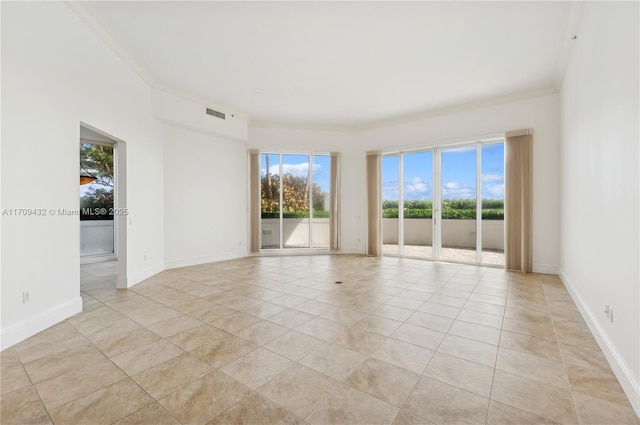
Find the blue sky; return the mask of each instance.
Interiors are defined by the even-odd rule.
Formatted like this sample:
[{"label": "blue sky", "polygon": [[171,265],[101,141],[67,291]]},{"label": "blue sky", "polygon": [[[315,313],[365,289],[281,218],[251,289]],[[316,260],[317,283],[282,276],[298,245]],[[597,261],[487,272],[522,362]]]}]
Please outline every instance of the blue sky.
[{"label": "blue sky", "polygon": [[[476,197],[476,145],[468,147],[442,150],[442,199],[467,199]],[[405,200],[432,200],[433,194],[433,152],[429,151],[408,154],[404,154],[403,173]],[[504,143],[482,144],[482,199],[504,199]],[[398,156],[383,157],[382,168],[382,187],[384,200],[398,200]]]},{"label": "blue sky", "polygon": [[[309,155],[283,154],[283,174],[291,174],[298,177],[307,177],[309,168],[310,159]],[[329,155],[314,155],[313,166],[313,179],[314,183],[319,185],[323,191],[329,192],[330,166],[330,159]],[[269,167],[272,174],[279,174],[279,154],[269,154],[269,158],[270,162]],[[266,174],[266,154],[260,154],[261,166],[261,175]]]}]

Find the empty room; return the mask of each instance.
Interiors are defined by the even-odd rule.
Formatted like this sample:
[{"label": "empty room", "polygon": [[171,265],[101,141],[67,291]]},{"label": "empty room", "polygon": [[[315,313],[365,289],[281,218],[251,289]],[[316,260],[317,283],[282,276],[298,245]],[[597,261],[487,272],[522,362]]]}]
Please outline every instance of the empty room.
[{"label": "empty room", "polygon": [[3,425],[186,424],[303,424],[640,424],[640,29],[638,1],[425,2],[1,1],[0,260],[0,421]]}]

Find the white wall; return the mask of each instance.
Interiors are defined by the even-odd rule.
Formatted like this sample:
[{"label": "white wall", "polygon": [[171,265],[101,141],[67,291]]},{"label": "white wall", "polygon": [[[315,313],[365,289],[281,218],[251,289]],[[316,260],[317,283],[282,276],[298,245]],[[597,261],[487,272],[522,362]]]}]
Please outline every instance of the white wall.
[{"label": "white wall", "polygon": [[[638,2],[586,3],[581,24],[565,76],[561,96],[563,139],[561,157],[561,213],[561,277],[568,287],[613,367],[636,410],[640,413],[640,395],[638,391],[640,377],[639,254],[639,144],[639,57]],[[605,303],[614,308],[614,323],[609,322],[603,312]]]},{"label": "white wall", "polygon": [[[128,284],[133,284],[163,269],[164,261],[163,214],[163,163],[162,126],[149,114],[149,89],[130,68],[118,57],[62,2],[2,2],[2,207],[9,208],[79,209],[78,183],[79,139],[80,123],[84,122],[127,143],[127,189],[130,220],[127,231]],[[2,216],[2,348],[9,346],[79,311],[82,307],[79,295],[80,239],[79,216]],[[22,291],[29,291],[32,299],[26,305],[22,303]]]},{"label": "white wall", "polygon": [[164,225],[166,267],[170,268],[241,257],[247,255],[247,148],[245,143],[229,140],[216,136],[170,125],[165,125],[165,221]]},{"label": "white wall", "polygon": [[419,146],[426,147],[459,140],[501,133],[510,130],[530,127],[534,129],[534,162],[533,263],[534,271],[546,273],[558,273],[559,267],[559,95],[552,94],[423,119],[417,121],[357,132],[316,131],[267,128],[250,128],[249,141],[252,148],[279,151],[343,151],[342,176],[342,215],[343,251],[364,253],[365,245],[366,183],[365,160],[366,151],[378,149],[388,151]]}]

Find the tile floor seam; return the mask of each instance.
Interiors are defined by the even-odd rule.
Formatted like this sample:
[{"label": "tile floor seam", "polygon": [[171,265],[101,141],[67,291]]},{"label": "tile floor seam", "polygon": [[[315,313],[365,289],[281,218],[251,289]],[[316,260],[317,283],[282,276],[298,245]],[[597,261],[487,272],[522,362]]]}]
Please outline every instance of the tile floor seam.
[{"label": "tile floor seam", "polygon": [[[52,418],[49,410],[44,403],[44,401],[41,396],[35,385],[31,379],[30,375],[25,371],[31,383],[31,385],[39,399],[48,417],[52,424],[54,424],[53,418]],[[21,363],[21,366],[25,369],[23,364],[19,357],[18,358]]]},{"label": "tile floor seam", "polygon": [[[132,380],[126,373],[124,377],[105,386],[81,395],[69,400],[62,404],[56,406],[50,409],[43,403],[45,409],[49,414],[53,411],[61,408],[81,399],[103,390],[117,384],[127,380]],[[52,419],[52,423],[56,423]],[[35,388],[37,393],[37,388],[33,387]]]},{"label": "tile floor seam", "polygon": [[[559,340],[555,324],[556,321],[553,319],[553,315],[551,319],[554,334],[556,339],[560,355],[560,358],[567,383],[568,391],[571,398],[571,402],[575,412],[578,423],[581,423],[581,418],[578,412],[578,405],[575,398],[574,393],[573,385],[568,372],[567,363],[565,358],[566,354],[560,348],[560,340]],[[545,295],[545,302],[546,300],[546,293]]]},{"label": "tile floor seam", "polygon": [[511,285],[512,281],[510,278],[507,287],[507,294],[506,299],[507,301],[503,309],[503,314],[499,336],[498,341],[498,350],[496,353],[496,363],[494,369],[493,367],[493,372],[492,376],[490,389],[489,394],[489,398],[490,402],[486,413],[485,424],[488,424],[490,411],[491,401],[493,401],[493,388],[495,380],[495,376],[497,368],[497,358],[501,346],[500,343],[502,339],[502,335],[503,331],[504,323],[506,316],[506,310],[508,302],[509,296],[510,291],[511,293]]}]

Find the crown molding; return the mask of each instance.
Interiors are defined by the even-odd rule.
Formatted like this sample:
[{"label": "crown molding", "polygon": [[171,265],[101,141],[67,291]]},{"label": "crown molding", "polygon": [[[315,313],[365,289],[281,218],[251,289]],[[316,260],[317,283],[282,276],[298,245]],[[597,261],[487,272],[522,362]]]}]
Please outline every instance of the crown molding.
[{"label": "crown molding", "polygon": [[560,91],[564,80],[564,77],[574,45],[578,42],[578,39],[572,37],[577,37],[582,19],[585,5],[585,2],[580,0],[573,0],[571,3],[571,7],[562,46],[560,51],[554,76],[553,87],[558,91]]},{"label": "crown molding", "polygon": [[248,122],[250,119],[250,115],[245,111],[229,107],[222,104],[213,99],[199,95],[193,92],[170,85],[169,84],[157,82],[151,85],[151,88],[157,90],[188,100],[219,111],[245,120]]},{"label": "crown molding", "polygon": [[[250,128],[262,128],[296,130],[356,133],[455,113],[513,102],[546,95],[558,93],[567,64],[572,44],[571,36],[566,37],[569,42],[560,57],[552,85],[536,89],[519,92],[507,95],[438,108],[420,112],[361,124],[347,125],[340,125],[309,123],[296,123],[264,121],[253,119],[250,114],[245,111],[227,107],[214,100],[183,89],[178,88],[162,82],[154,80],[152,73],[142,64],[125,44],[115,36],[109,28],[91,12],[90,8],[84,2],[76,1],[64,1],[65,5],[74,13],[145,82],[149,88],[155,89],[235,115],[246,120]],[[579,0],[574,0],[567,28],[567,34],[574,34],[581,21],[584,4]]]},{"label": "crown molding", "polygon": [[355,133],[360,131],[358,126],[338,125],[305,124],[300,124],[252,120],[249,123],[249,128],[264,129],[281,129],[290,130],[336,132]]},{"label": "crown molding", "polygon": [[403,124],[431,118],[441,116],[467,111],[510,103],[558,93],[558,90],[551,86],[547,86],[541,88],[514,93],[506,95],[429,110],[421,112],[372,122],[360,125],[345,126],[285,123],[279,122],[257,121],[249,121],[249,128],[262,128],[317,131],[342,132],[357,133],[395,125]]},{"label": "crown molding", "polygon": [[115,53],[128,65],[132,68],[137,75],[150,87],[153,83],[153,79],[152,75],[124,44],[124,43],[115,36],[111,30],[90,11],[85,2],[77,1],[64,1],[64,4],[79,17],[82,22],[88,27]]}]

